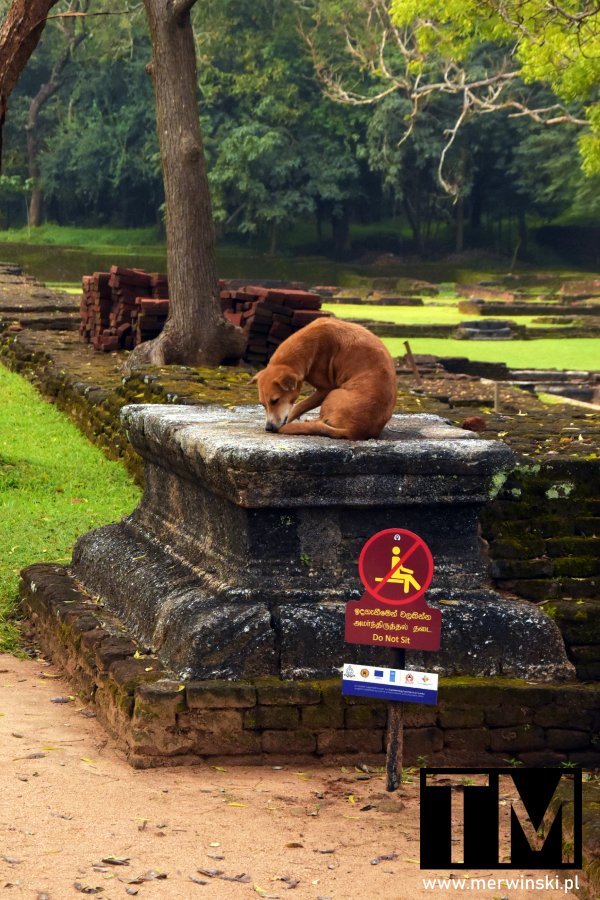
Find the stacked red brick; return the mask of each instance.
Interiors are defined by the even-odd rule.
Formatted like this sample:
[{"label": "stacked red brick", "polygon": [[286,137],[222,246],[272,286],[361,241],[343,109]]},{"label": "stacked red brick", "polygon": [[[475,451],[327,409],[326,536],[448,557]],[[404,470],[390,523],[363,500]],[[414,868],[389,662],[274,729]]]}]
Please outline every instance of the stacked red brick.
[{"label": "stacked red brick", "polygon": [[80,332],[83,340],[93,344],[96,349],[108,352],[121,349],[131,349],[142,341],[151,339],[160,333],[168,314],[168,293],[166,276],[157,273],[149,274],[140,269],[129,269],[112,265],[109,273],[97,273],[83,277],[83,295],[80,308],[81,314]]},{"label": "stacked red brick", "polygon": [[[110,272],[84,276],[80,331],[83,340],[106,352],[131,348],[157,336],[164,326],[169,309],[167,276],[138,270],[112,266]],[[317,318],[330,315],[320,310],[321,298],[319,294],[305,290],[251,286],[234,287],[236,282],[219,281],[222,311],[228,319],[248,333],[248,343],[244,359],[258,365],[266,363],[277,346],[293,333]]]},{"label": "stacked red brick", "polygon": [[233,323],[243,328],[248,334],[248,344],[244,357],[248,362],[258,365],[266,363],[279,344],[293,333],[318,318],[331,315],[320,310],[321,300],[319,294],[307,291],[282,288],[269,288],[258,286],[247,286],[234,290],[221,290],[221,304],[224,315]]},{"label": "stacked red brick", "polygon": [[112,305],[112,293],[109,283],[110,273],[96,273],[82,278],[82,296],[80,306],[80,335],[85,342],[92,343],[100,349],[96,341],[109,327],[109,318]]}]

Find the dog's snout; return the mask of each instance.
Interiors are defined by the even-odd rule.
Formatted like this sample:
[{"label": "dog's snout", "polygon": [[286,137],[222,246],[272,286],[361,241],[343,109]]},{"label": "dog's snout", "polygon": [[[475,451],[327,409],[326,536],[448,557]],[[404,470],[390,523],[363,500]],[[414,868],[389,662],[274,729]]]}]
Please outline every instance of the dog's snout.
[{"label": "dog's snout", "polygon": [[277,428],[273,423],[269,422],[267,422],[265,426],[265,430],[268,432],[277,432]]}]

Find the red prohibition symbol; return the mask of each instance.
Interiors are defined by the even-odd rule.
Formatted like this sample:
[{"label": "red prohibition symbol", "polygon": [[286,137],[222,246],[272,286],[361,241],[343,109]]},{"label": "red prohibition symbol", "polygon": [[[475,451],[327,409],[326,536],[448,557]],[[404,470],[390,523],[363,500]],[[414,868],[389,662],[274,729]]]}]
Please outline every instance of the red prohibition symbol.
[{"label": "red prohibition symbol", "polygon": [[370,597],[380,602],[392,605],[403,605],[414,601],[421,596],[430,585],[433,575],[433,558],[427,544],[417,535],[410,531],[402,529],[387,529],[372,536],[363,547],[359,559],[358,567],[361,580]]}]

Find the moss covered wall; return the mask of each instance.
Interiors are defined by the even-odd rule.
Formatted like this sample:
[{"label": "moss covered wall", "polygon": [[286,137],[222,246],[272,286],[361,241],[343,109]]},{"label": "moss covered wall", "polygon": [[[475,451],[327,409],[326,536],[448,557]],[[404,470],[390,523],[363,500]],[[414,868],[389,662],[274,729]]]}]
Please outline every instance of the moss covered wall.
[{"label": "moss covered wall", "polygon": [[497,498],[485,508],[482,519],[482,534],[489,543],[492,576],[498,588],[543,605],[544,610],[555,619],[563,634],[569,656],[576,666],[579,677],[585,680],[600,680],[600,462],[593,453],[590,458],[545,461],[538,464],[522,463],[512,472]]}]

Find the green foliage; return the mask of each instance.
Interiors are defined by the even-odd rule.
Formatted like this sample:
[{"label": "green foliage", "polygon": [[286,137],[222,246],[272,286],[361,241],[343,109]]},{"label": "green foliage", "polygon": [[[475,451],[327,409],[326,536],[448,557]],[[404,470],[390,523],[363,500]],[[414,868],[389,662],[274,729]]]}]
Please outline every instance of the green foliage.
[{"label": "green foliage", "polygon": [[14,650],[18,645],[18,631],[15,621],[19,569],[36,562],[68,562],[74,542],[78,535],[130,512],[139,497],[139,493],[120,464],[109,461],[79,433],[75,426],[52,406],[44,402],[29,383],[0,367],[0,496],[0,650]]},{"label": "green foliage", "polygon": [[412,30],[424,65],[432,66],[436,59],[441,62],[454,60],[468,65],[481,46],[488,43],[504,50],[507,63],[526,85],[547,85],[556,97],[577,109],[581,107],[591,127],[580,136],[579,145],[586,174],[600,173],[600,107],[598,103],[598,88],[600,84],[600,8],[584,0],[568,0],[560,5],[548,0],[488,0],[484,3],[472,0],[391,0],[391,17],[397,25]]},{"label": "green foliage", "polygon": [[[598,338],[570,338],[569,340],[545,338],[526,341],[519,340],[505,341],[472,341],[431,338],[414,338],[409,341],[413,353],[443,356],[458,356],[485,362],[504,362],[510,367],[519,368],[596,369],[598,358]],[[393,356],[403,356],[405,352],[402,339],[392,338],[382,339]]]},{"label": "green foliage", "polygon": [[[558,14],[547,23],[540,11],[545,0],[505,0],[502,8],[515,16],[515,25],[502,18],[494,0],[452,0],[425,4],[420,0],[208,0],[194,6],[202,119],[214,212],[221,236],[274,250],[300,222],[316,252],[360,253],[368,250],[426,254],[466,246],[488,245],[512,255],[533,219],[588,223],[598,217],[600,176],[597,172],[600,117],[594,99],[599,54],[588,47],[575,60],[568,55],[575,39],[585,38],[597,19],[590,17],[583,30],[567,27]],[[86,38],[65,70],[63,84],[40,114],[40,179],[46,220],[53,223],[160,228],[163,198],[151,81],[145,70],[151,53],[142,4],[121,15],[105,0],[94,0],[94,11],[112,14],[86,19]],[[30,104],[64,49],[64,35],[58,20],[51,19],[11,101],[4,136],[4,178],[0,185],[0,229],[25,223],[28,177],[25,128]],[[440,82],[448,65],[451,78],[461,65],[470,80],[490,77],[515,66],[522,76],[500,97],[550,108],[559,99],[573,115],[588,117],[589,129],[568,125],[552,128],[501,113],[467,117],[448,149],[443,150],[461,111],[462,95],[442,90],[422,98],[415,118],[411,88]],[[323,73],[339,80],[353,102],[342,106],[323,94]],[[382,27],[392,28],[389,12],[402,24],[405,50],[388,31],[389,40],[380,56]],[[369,237],[365,227],[386,218],[394,221],[395,234]],[[349,225],[361,225],[362,244],[351,248]],[[388,93],[377,106],[362,105],[357,98],[383,93]],[[440,188],[438,167],[444,151],[443,175],[455,197]],[[68,237],[66,243],[88,246],[90,235]],[[584,176],[573,163],[579,146],[583,155]],[[565,10],[583,9],[586,0],[569,0]],[[33,241],[52,240],[36,228]]]},{"label": "green foliage", "polygon": [[327,206],[330,214],[337,215],[339,205],[361,193],[356,155],[357,134],[354,115],[343,114],[322,95],[296,28],[296,6],[288,0],[249,3],[244,0],[228,0],[220,4],[199,5],[196,22],[200,48],[200,87],[203,100],[204,126],[215,217],[225,230],[232,224],[242,233],[253,235],[267,227],[273,237],[277,229]]}]

